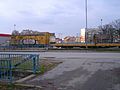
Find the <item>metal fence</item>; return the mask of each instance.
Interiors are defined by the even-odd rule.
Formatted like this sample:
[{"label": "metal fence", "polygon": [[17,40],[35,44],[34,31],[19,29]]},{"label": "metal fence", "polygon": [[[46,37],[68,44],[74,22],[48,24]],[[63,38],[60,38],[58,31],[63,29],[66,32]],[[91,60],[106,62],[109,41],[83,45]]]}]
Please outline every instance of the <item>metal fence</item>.
[{"label": "metal fence", "polygon": [[12,45],[4,46],[0,46],[0,50],[2,51],[7,50],[39,50],[47,48],[49,45],[39,44],[31,45],[33,44],[29,45],[25,45],[19,44],[21,45]]},{"label": "metal fence", "polygon": [[[11,82],[16,79],[16,76],[20,75],[23,71],[24,73],[22,74],[26,73],[27,72],[36,73],[36,72],[39,68],[39,55],[37,54],[0,54],[0,81]],[[25,75],[21,75],[23,76]]]}]

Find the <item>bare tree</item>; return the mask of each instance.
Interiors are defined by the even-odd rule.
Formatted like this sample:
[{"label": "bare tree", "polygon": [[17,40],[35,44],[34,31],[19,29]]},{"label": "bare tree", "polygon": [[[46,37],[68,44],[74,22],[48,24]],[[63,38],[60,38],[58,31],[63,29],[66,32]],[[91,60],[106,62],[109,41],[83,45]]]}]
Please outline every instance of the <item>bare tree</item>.
[{"label": "bare tree", "polygon": [[114,29],[112,25],[110,24],[105,24],[107,25],[103,25],[101,32],[102,30],[102,35],[104,38],[103,37],[103,42],[108,43],[112,43],[113,41],[113,35]]},{"label": "bare tree", "polygon": [[112,22],[112,26],[117,30],[120,30],[120,19],[119,19],[117,20],[116,20]]},{"label": "bare tree", "polygon": [[15,30],[12,32],[12,35],[19,35],[19,31]]},{"label": "bare tree", "polygon": [[120,19],[116,20],[112,22],[112,26],[113,26],[115,30],[114,35],[114,41],[120,43]]}]

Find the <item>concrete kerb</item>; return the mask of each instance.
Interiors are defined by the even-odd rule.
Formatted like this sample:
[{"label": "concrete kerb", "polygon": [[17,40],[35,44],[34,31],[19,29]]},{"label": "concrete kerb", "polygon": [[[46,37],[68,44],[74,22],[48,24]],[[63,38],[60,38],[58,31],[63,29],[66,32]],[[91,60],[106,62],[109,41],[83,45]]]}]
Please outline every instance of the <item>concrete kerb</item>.
[{"label": "concrete kerb", "polygon": [[36,89],[41,90],[43,88],[40,86],[27,84],[21,84],[25,81],[31,79],[37,76],[34,74],[32,74],[26,77],[21,79],[14,82],[14,85],[19,86],[31,88],[38,88]]},{"label": "concrete kerb", "polygon": [[23,84],[16,84],[14,85],[19,86],[31,88],[37,88],[39,90],[43,89],[41,88],[43,87],[35,85]]},{"label": "concrete kerb", "polygon": [[37,75],[34,74],[32,74],[24,78],[18,80],[13,83],[21,83],[25,81],[35,77]]}]

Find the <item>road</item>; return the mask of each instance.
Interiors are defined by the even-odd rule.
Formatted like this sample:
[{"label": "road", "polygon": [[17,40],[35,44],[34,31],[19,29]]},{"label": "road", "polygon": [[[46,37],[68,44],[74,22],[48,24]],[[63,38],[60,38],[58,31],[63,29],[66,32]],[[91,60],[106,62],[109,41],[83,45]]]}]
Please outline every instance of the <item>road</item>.
[{"label": "road", "polygon": [[43,90],[120,90],[120,53],[107,53],[89,52],[83,52],[85,53],[79,52],[81,53],[77,52],[38,52],[35,54],[40,54],[40,57],[43,58],[48,58],[50,61],[51,59],[63,61],[63,63],[59,65],[55,68],[53,70],[49,71],[43,75],[41,75],[36,77],[31,80],[25,82],[25,83],[30,84],[39,85],[43,87]]}]

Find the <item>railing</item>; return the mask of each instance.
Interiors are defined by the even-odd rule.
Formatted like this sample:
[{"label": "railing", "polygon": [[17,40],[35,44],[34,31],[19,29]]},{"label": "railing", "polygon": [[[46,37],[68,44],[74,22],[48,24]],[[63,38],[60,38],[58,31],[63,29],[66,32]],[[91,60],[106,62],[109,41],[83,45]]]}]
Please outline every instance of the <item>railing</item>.
[{"label": "railing", "polygon": [[0,46],[0,50],[2,51],[9,50],[39,50],[40,48],[40,50],[44,48],[48,47],[48,45],[40,44],[31,45],[33,44],[29,45],[26,45],[28,44],[24,45],[20,44],[21,45],[14,45],[4,46]]},{"label": "railing", "polygon": [[39,66],[39,55],[35,54],[0,54],[0,81],[11,82],[19,78],[15,76],[21,75],[22,72],[22,76],[20,77],[25,76],[23,75],[27,72],[36,73],[36,72],[39,68],[40,64]]}]

